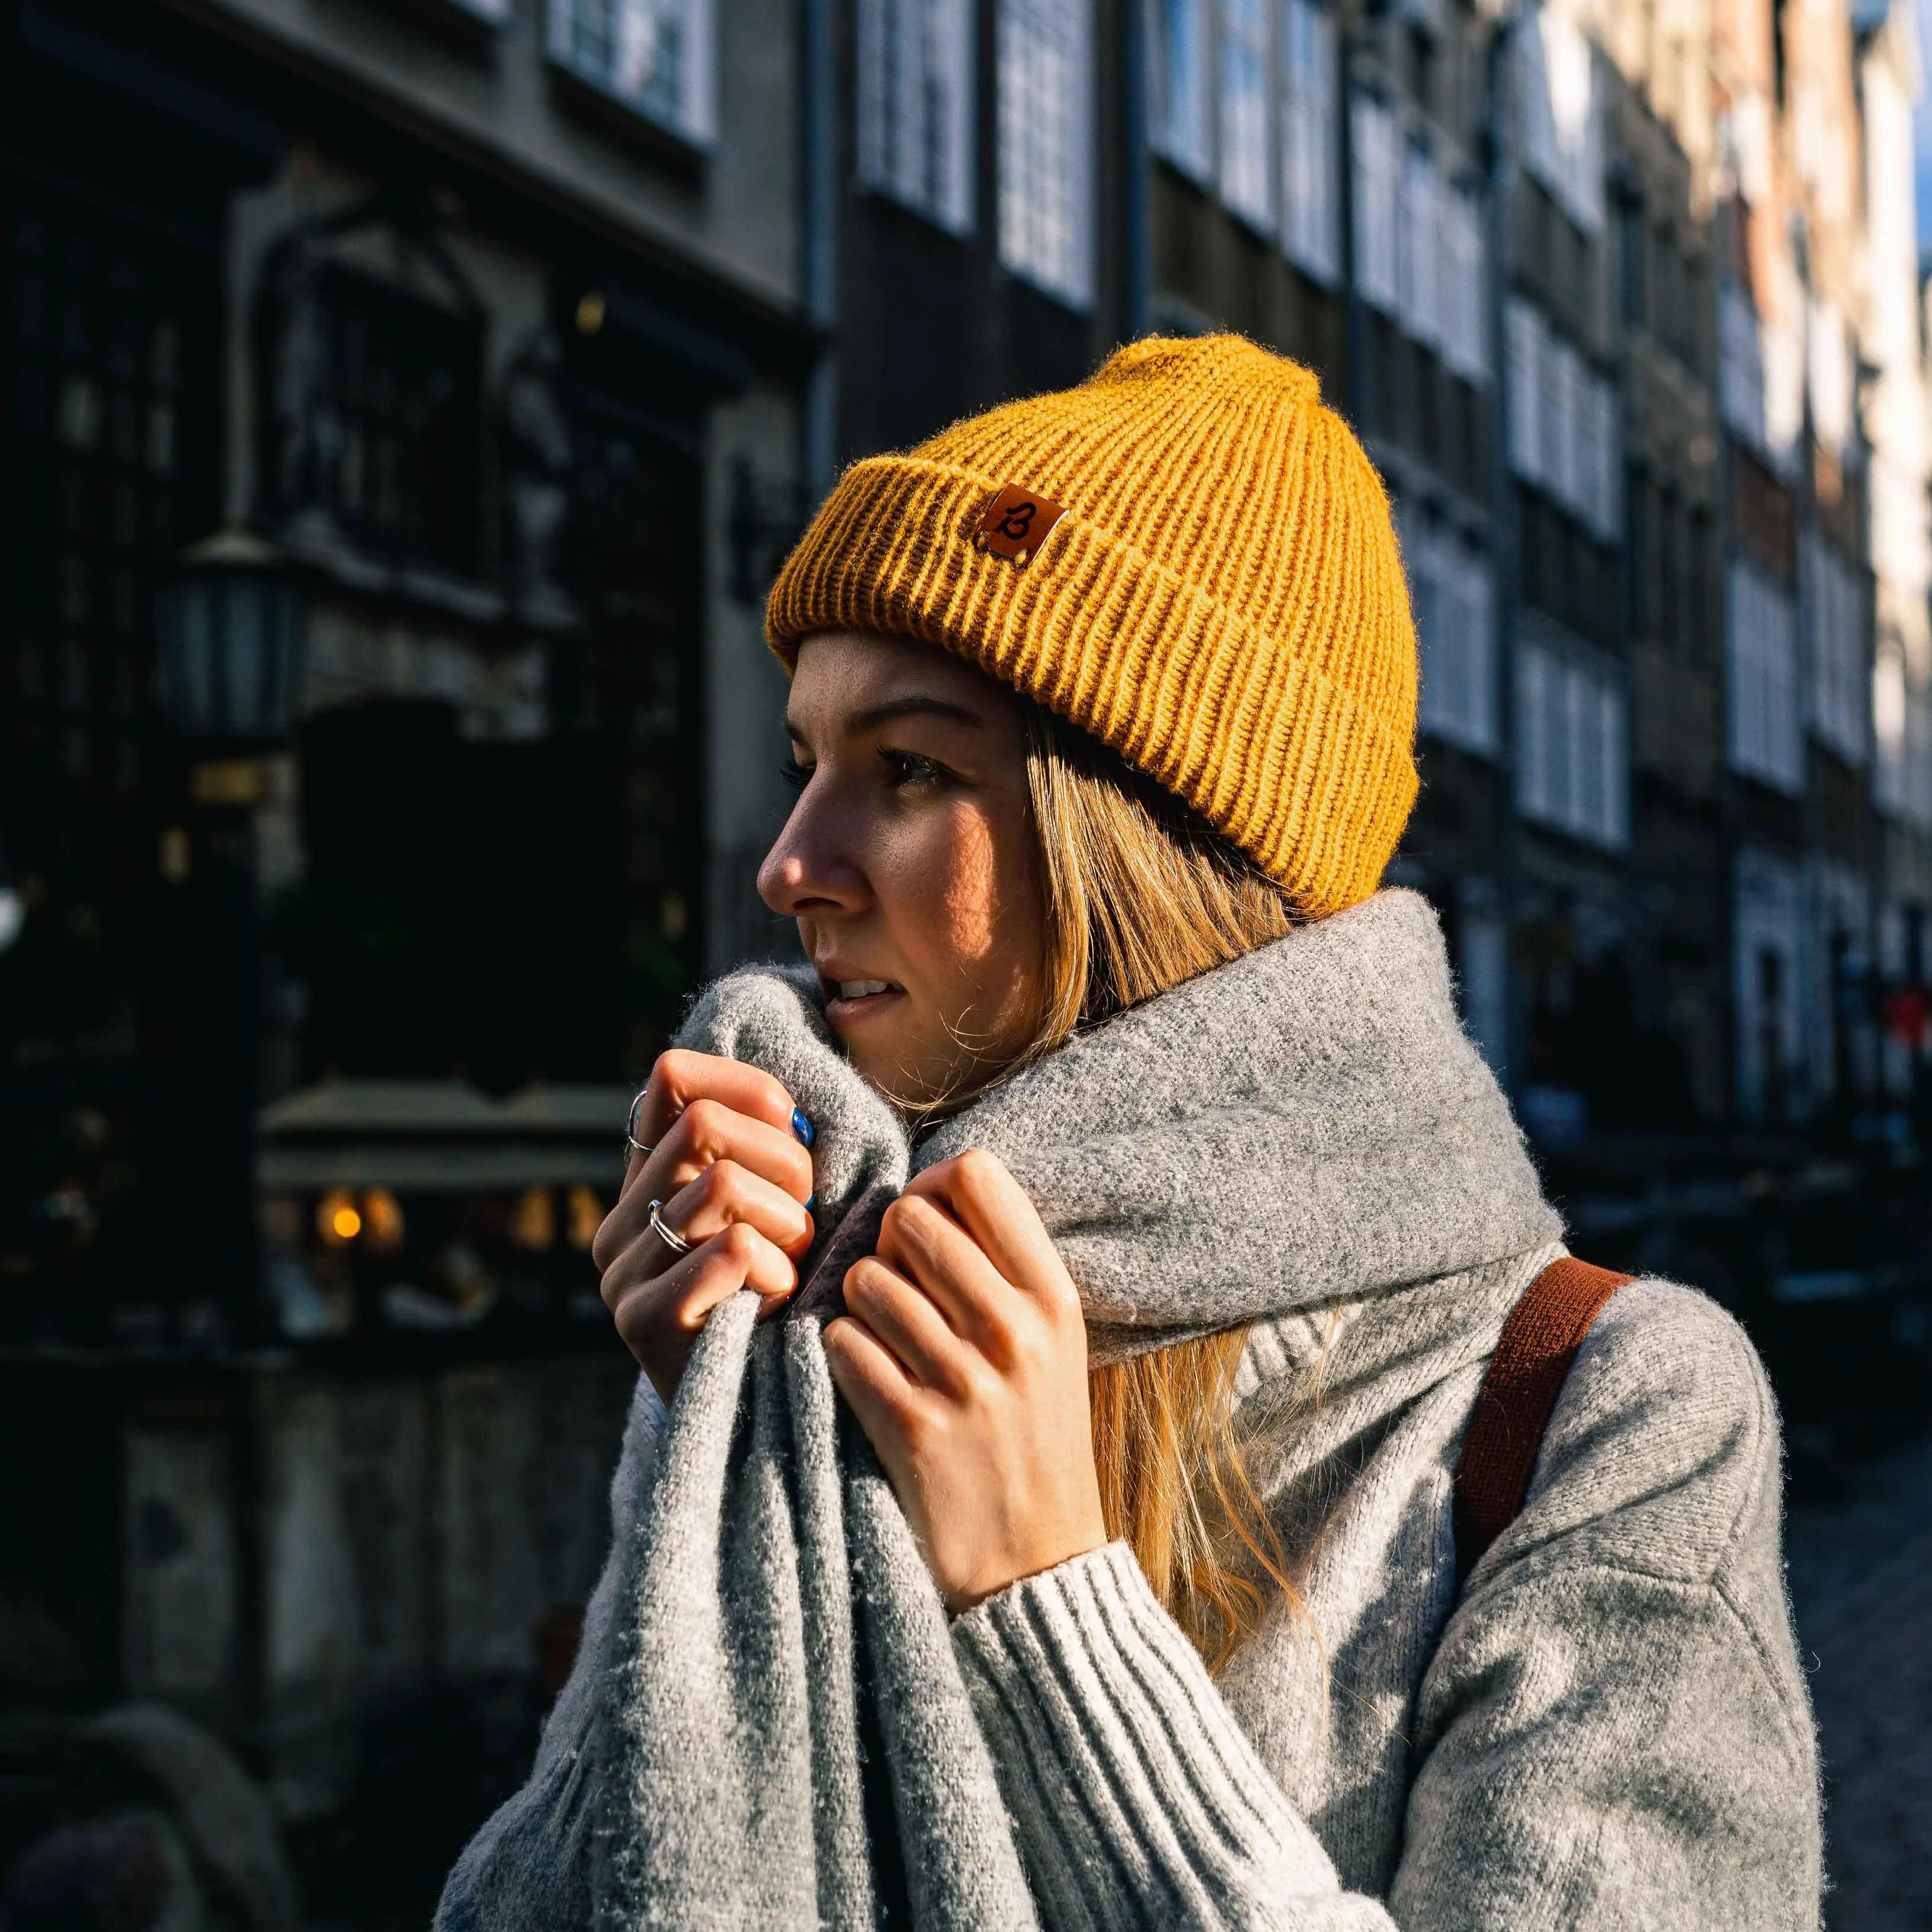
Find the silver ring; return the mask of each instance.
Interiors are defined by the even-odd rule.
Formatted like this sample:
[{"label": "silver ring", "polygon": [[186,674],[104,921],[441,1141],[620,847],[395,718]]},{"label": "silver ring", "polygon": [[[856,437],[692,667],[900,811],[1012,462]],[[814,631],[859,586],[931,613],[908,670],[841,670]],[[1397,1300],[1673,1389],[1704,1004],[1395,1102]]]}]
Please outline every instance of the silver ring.
[{"label": "silver ring", "polygon": [[627,1154],[646,1157],[654,1150],[652,1147],[644,1145],[637,1138],[639,1111],[648,1096],[649,1086],[636,1094],[632,1103],[627,1118],[625,1141]]},{"label": "silver ring", "polygon": [[660,1211],[664,1204],[662,1200],[653,1199],[650,1204],[648,1226],[650,1231],[662,1241],[674,1256],[681,1256],[691,1252],[693,1244],[669,1227],[662,1220]]}]

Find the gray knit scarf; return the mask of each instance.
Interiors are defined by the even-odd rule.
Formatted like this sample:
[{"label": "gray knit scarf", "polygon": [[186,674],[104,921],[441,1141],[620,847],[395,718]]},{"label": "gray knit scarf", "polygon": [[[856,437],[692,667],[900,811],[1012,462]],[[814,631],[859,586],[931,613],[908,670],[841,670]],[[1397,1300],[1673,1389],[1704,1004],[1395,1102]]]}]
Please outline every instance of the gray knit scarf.
[{"label": "gray knit scarf", "polygon": [[1349,1373],[1374,1376],[1445,1326],[1492,1334],[1501,1308],[1446,1306],[1456,1276],[1546,1242],[1558,1232],[1497,1086],[1459,1028],[1435,916],[1419,897],[1392,890],[1149,1001],[1012,1077],[917,1144],[841,1056],[825,1029],[811,974],[770,967],[734,973],[702,996],[680,1043],[757,1064],[782,1080],[814,1120],[820,1241],[788,1316],[759,1325],[750,1295],[725,1304],[706,1324],[668,1418],[640,1400],[615,1486],[614,1548],[589,1613],[579,1665],[550,1720],[532,1780],[466,1851],[446,1888],[438,1925],[506,1932],[757,1926],[789,1932],[903,1924],[937,1932],[990,1932],[1036,1923],[987,1754],[953,1658],[946,1617],[889,1485],[832,1392],[819,1336],[848,1264],[872,1246],[880,1212],[910,1172],[974,1145],[998,1154],[1034,1199],[1082,1292],[1096,1360],[1250,1322],[1323,1312],[1360,1317]]}]

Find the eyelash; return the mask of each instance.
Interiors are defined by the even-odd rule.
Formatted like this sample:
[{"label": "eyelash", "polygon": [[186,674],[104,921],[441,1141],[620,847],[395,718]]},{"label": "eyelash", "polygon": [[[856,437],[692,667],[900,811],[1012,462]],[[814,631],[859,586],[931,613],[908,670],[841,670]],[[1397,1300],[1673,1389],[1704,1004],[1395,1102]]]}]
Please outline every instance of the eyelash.
[{"label": "eyelash", "polygon": [[[950,776],[945,767],[922,754],[887,750],[880,754],[887,768],[889,782],[896,790]],[[779,773],[784,782],[794,790],[802,791],[812,779],[815,767],[804,765],[794,757],[788,756],[780,764]]]},{"label": "eyelash", "polygon": [[932,759],[917,754],[887,750],[880,754],[888,769],[890,783],[896,789],[939,779],[950,776],[944,767]]}]

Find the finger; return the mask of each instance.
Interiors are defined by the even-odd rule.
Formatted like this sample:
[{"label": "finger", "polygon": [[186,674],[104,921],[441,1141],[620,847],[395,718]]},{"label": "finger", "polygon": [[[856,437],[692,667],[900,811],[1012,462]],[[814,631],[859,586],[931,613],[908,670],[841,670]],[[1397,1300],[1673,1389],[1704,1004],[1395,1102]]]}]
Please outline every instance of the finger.
[{"label": "finger", "polygon": [[788,1258],[753,1229],[734,1223],[667,1268],[646,1274],[621,1265],[608,1273],[602,1289],[621,1336],[635,1354],[649,1355],[652,1336],[667,1333],[686,1337],[698,1331],[716,1306],[738,1292],[749,1288],[769,1304],[781,1303],[795,1289],[797,1273]]},{"label": "finger", "polygon": [[1017,1292],[997,1270],[984,1252],[938,1199],[907,1192],[890,1205],[883,1220],[876,1250],[879,1258],[914,1282],[954,1332],[976,1342],[985,1340],[991,1323],[998,1319],[1000,1303]]},{"label": "finger", "polygon": [[890,1465],[904,1444],[908,1427],[915,1414],[916,1393],[900,1363],[861,1321],[846,1316],[827,1324],[823,1337],[829,1366],[836,1387],[853,1410],[869,1440]]},{"label": "finger", "polygon": [[1027,1294],[1066,1291],[1070,1286],[1057,1251],[1032,1202],[1002,1162],[986,1149],[972,1149],[922,1172],[909,1184],[904,1196],[928,1200],[942,1205],[1001,1278]]},{"label": "finger", "polygon": [[800,1204],[812,1196],[812,1156],[787,1128],[782,1131],[707,1096],[693,1100],[672,1124],[646,1161],[635,1167],[632,1179],[593,1240],[592,1258],[602,1266],[647,1227],[650,1202],[668,1201],[711,1166],[728,1160],[776,1186]]},{"label": "finger", "polygon": [[[643,1104],[637,1110],[636,1138],[646,1148],[656,1148],[694,1102],[705,1097],[719,1102],[732,1111],[789,1135],[794,1104],[788,1090],[774,1076],[738,1060],[673,1048],[658,1057],[647,1084]],[[632,1155],[626,1185],[632,1185],[643,1163]]]},{"label": "finger", "polygon": [[875,1256],[863,1258],[848,1270],[843,1286],[846,1308],[896,1358],[908,1380],[956,1399],[964,1392],[970,1367],[964,1346],[926,1294],[893,1268]]},{"label": "finger", "polygon": [[808,1250],[815,1230],[812,1217],[792,1196],[735,1161],[727,1159],[706,1167],[659,1210],[662,1222],[691,1244],[704,1240],[736,1222],[752,1227],[794,1261]]}]

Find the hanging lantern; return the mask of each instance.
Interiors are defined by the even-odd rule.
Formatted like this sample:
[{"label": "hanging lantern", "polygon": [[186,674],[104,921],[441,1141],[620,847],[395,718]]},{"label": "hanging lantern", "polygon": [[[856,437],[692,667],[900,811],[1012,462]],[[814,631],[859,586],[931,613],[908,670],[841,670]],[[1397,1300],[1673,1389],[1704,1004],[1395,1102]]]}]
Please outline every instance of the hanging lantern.
[{"label": "hanging lantern", "polygon": [[299,692],[306,603],[298,578],[283,553],[243,528],[230,526],[190,549],[156,595],[164,707],[172,730],[188,741],[242,746],[270,744],[286,736],[292,722]]}]

